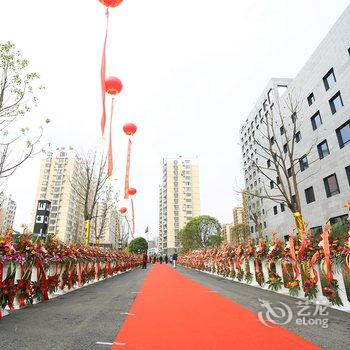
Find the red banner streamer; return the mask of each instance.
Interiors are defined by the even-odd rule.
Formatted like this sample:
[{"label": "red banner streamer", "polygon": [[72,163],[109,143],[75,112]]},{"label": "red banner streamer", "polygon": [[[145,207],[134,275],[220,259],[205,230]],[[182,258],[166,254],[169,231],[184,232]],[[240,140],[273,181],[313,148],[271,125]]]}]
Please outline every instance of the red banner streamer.
[{"label": "red banner streamer", "polygon": [[129,192],[128,194],[129,187],[129,183],[130,167],[131,149],[132,143],[130,139],[129,138],[128,147],[127,155],[126,168],[125,177],[124,194],[124,199],[128,199],[129,197]]},{"label": "red banner streamer", "polygon": [[102,102],[102,112],[101,125],[102,137],[104,134],[105,127],[106,121],[106,117],[105,96],[106,93],[105,88],[106,68],[106,52],[108,33],[109,11],[107,7],[106,14],[106,31],[103,49],[101,67],[101,82]]},{"label": "red banner streamer", "polygon": [[113,172],[113,158],[112,139],[112,123],[114,108],[114,98],[112,98],[111,106],[110,125],[109,143],[108,154],[108,177],[111,177]]},{"label": "red banner streamer", "polygon": [[134,237],[135,231],[135,217],[134,208],[133,199],[131,199],[131,203],[132,215],[132,233]]},{"label": "red banner streamer", "polygon": [[290,250],[291,256],[293,260],[293,266],[295,274],[294,278],[297,279],[299,277],[300,273],[297,262],[296,257],[295,249],[294,244],[294,240],[292,236],[290,236],[289,240],[290,246]]},{"label": "red banner streamer", "polygon": [[325,263],[327,271],[326,274],[326,278],[329,284],[331,282],[333,278],[332,269],[331,257],[329,241],[329,227],[326,226],[323,231],[323,234],[321,235],[323,240],[323,246],[325,258]]},{"label": "red banner streamer", "polygon": [[318,274],[316,268],[316,264],[320,256],[319,252],[317,251],[313,256],[311,260],[311,265],[313,273],[314,276],[313,281],[315,284],[318,282]]}]

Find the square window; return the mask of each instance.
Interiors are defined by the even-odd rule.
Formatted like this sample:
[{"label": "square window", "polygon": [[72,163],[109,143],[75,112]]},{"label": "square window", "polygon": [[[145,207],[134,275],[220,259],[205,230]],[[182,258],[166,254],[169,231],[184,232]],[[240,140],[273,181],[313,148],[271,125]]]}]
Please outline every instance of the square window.
[{"label": "square window", "polygon": [[319,110],[316,114],[311,117],[311,123],[314,131],[315,130],[321,125],[322,125],[322,120],[319,112]]},{"label": "square window", "polygon": [[336,175],[335,173],[323,179],[325,188],[325,190],[327,197],[331,197],[332,196],[340,193],[340,191]]},{"label": "square window", "polygon": [[349,120],[337,129],[336,130],[338,141],[340,148],[342,148],[347,145],[350,144],[350,120]]},{"label": "square window", "polygon": [[334,114],[344,106],[340,92],[337,92],[329,101],[330,106],[332,113],[333,114]]},{"label": "square window", "polygon": [[315,201],[315,197],[313,188],[312,186],[306,189],[305,190],[305,195],[307,204],[311,203]]},{"label": "square window", "polygon": [[284,203],[282,203],[280,204],[281,212],[284,212],[285,211],[285,207]]},{"label": "square window", "polygon": [[349,185],[350,187],[350,165],[346,167],[345,170],[346,172]]},{"label": "square window", "polygon": [[330,154],[327,142],[325,139],[324,141],[317,145],[318,152],[320,160],[321,159],[322,159],[326,156]]},{"label": "square window", "polygon": [[312,93],[308,96],[307,100],[310,107],[315,101],[315,98],[313,93]]},{"label": "square window", "polygon": [[300,142],[301,138],[301,134],[299,130],[295,135],[295,140],[297,143]]},{"label": "square window", "polygon": [[326,91],[330,89],[336,82],[336,80],[333,68],[323,77],[323,80]]},{"label": "square window", "polygon": [[278,211],[277,206],[275,206],[273,207],[274,215],[277,215],[278,213]]},{"label": "square window", "polygon": [[300,169],[302,171],[306,170],[307,169],[309,165],[308,164],[307,156],[305,154],[303,157],[299,159]]}]

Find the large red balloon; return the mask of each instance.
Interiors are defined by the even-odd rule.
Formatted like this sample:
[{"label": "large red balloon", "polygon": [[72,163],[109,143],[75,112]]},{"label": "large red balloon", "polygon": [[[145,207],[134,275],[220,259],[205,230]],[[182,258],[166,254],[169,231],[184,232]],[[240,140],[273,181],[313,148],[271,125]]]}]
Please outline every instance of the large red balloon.
[{"label": "large red balloon", "polygon": [[123,0],[99,0],[99,2],[100,2],[107,7],[116,7],[121,4]]},{"label": "large red balloon", "polygon": [[137,126],[135,124],[131,123],[126,123],[125,125],[124,123],[123,130],[126,134],[130,136],[136,133],[137,129]]},{"label": "large red balloon", "polygon": [[112,77],[107,77],[105,80],[105,90],[108,94],[113,95],[119,94],[121,91],[123,87],[122,82],[118,78],[111,76]]},{"label": "large red balloon", "polygon": [[132,196],[136,194],[137,192],[138,191],[134,188],[129,188],[128,190],[128,194]]},{"label": "large red balloon", "polygon": [[125,207],[121,207],[119,210],[119,211],[121,214],[125,214],[127,212],[127,208]]}]

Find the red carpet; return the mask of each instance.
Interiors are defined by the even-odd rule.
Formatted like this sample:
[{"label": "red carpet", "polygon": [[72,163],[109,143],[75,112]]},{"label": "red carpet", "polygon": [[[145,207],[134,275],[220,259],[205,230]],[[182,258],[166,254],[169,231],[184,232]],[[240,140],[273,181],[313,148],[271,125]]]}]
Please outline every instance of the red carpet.
[{"label": "red carpet", "polygon": [[112,350],[124,349],[151,350],[175,350],[184,349],[199,350],[214,349],[218,350],[249,349],[304,349],[318,349],[318,347],[298,336],[280,327],[276,326],[269,328],[261,324],[255,314],[196,283],[190,280],[168,266],[158,264],[153,266],[146,279],[129,312],[136,315],[128,315],[114,343],[125,343],[125,345],[113,345]]}]

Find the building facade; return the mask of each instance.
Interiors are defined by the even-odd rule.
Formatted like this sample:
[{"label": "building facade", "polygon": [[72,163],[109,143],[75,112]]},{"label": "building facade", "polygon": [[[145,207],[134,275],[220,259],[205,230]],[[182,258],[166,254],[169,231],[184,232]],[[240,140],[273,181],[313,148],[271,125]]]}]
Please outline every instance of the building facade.
[{"label": "building facade", "polygon": [[242,224],[246,222],[245,216],[244,213],[243,207],[236,207],[234,208],[233,209],[233,225],[240,224]]},{"label": "building facade", "polygon": [[2,192],[0,195],[1,208],[0,206],[0,232],[5,232],[9,228],[13,228],[13,225],[16,212],[16,203],[10,196],[6,197]]},{"label": "building facade", "polygon": [[171,255],[180,248],[178,233],[187,223],[191,219],[200,215],[200,199],[199,176],[199,170],[197,160],[179,157],[177,158],[168,158],[163,160],[163,183],[159,188],[159,236],[158,243],[159,253]]},{"label": "building facade", "polygon": [[53,152],[48,152],[45,159],[42,160],[40,170],[35,201],[35,207],[33,213],[33,228],[36,221],[36,212],[39,199],[51,202],[51,207],[48,225],[47,233],[51,235],[55,234],[61,240],[66,242],[82,240],[84,233],[84,226],[83,205],[74,188],[78,188],[82,180],[82,167],[81,162],[75,151],[71,149],[68,150],[62,147]]},{"label": "building facade", "polygon": [[[277,152],[289,154],[287,143],[283,143],[286,137],[294,138],[294,157],[301,210],[309,229],[319,232],[327,221],[334,223],[346,216],[346,209],[340,208],[350,197],[350,5],[294,79],[271,79],[243,125],[240,132],[245,182],[246,189],[254,196],[249,196],[249,224],[252,235],[256,237],[260,229],[265,236],[276,230],[282,237],[296,231],[292,213],[281,200],[277,202],[259,196],[265,188],[270,196],[279,196],[279,187],[285,178],[290,177],[290,161],[286,155],[285,166],[286,171],[279,177],[270,168],[272,159],[268,159],[267,153],[262,154],[261,149],[271,147]],[[274,120],[274,129],[279,131],[269,138],[264,137],[265,128],[264,123],[268,115],[283,116]],[[298,113],[290,113],[291,100],[297,107]],[[254,164],[258,165],[268,177],[259,172]],[[252,219],[253,214],[258,218],[257,222]],[[298,121],[293,120],[296,114]]]}]

